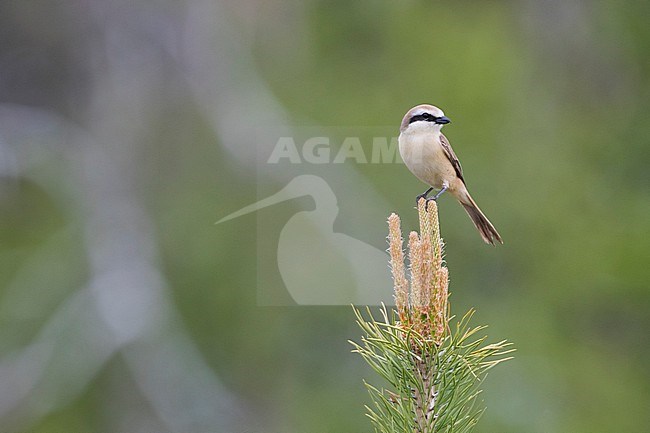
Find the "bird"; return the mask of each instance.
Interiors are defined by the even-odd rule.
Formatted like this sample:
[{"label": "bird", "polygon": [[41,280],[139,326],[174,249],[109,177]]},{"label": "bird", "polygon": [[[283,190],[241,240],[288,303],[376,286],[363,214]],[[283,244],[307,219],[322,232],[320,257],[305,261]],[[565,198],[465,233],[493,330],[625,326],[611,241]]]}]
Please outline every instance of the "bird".
[{"label": "bird", "polygon": [[[401,157],[408,169],[420,180],[430,186],[428,190],[416,197],[416,202],[423,198],[427,200],[437,200],[446,190],[455,197],[463,207],[478,230],[485,243],[494,245],[498,242],[503,243],[501,237],[493,225],[483,213],[468,192],[461,165],[448,140],[441,131],[442,127],[451,121],[440,108],[432,105],[422,104],[411,108],[405,115],[401,123],[398,144]],[[434,197],[428,199],[428,195],[435,189],[439,190]]]}]

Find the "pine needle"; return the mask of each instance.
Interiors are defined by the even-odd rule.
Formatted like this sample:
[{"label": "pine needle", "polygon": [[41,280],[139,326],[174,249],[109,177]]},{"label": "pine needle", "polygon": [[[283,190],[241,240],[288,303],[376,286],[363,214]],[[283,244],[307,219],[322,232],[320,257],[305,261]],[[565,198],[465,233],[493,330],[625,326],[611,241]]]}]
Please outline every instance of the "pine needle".
[{"label": "pine needle", "polygon": [[[486,337],[476,337],[486,326],[471,327],[469,323],[474,313],[472,309],[459,319],[450,316],[449,295],[449,272],[443,261],[444,245],[441,237],[436,203],[421,199],[418,204],[420,233],[410,232],[408,240],[410,282],[406,274],[400,217],[393,213],[388,217],[390,265],[393,277],[396,312],[390,312],[384,305],[380,308],[381,320],[375,319],[368,307],[365,315],[355,308],[357,322],[364,333],[360,344],[350,341],[354,349],[390,386],[382,389],[365,382],[374,406],[366,406],[368,417],[378,433],[466,433],[473,430],[485,408],[476,408],[481,391],[479,387],[489,370],[500,363],[513,358],[504,356],[515,351],[506,340],[485,345]],[[452,332],[451,321],[455,324]]]}]

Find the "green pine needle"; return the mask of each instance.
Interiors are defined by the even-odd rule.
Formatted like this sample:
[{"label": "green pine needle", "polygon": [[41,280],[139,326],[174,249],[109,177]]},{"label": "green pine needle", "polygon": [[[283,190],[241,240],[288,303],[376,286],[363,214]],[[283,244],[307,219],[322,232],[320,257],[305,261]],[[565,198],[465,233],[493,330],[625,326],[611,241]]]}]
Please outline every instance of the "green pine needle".
[{"label": "green pine needle", "polygon": [[514,351],[506,340],[491,344],[484,344],[486,337],[475,337],[485,326],[470,327],[469,323],[475,311],[470,311],[457,322],[453,331],[438,345],[430,338],[426,338],[413,330],[401,328],[394,313],[390,315],[384,305],[380,310],[382,317],[380,321],[373,317],[369,308],[365,319],[359,310],[354,309],[358,324],[365,334],[360,343],[350,342],[354,347],[353,352],[359,353],[370,366],[388,383],[388,387],[382,389],[365,382],[373,403],[373,407],[367,407],[367,414],[377,432],[388,433],[423,432],[467,433],[472,430],[485,408],[476,408],[480,385],[488,370],[511,357],[504,356]]}]

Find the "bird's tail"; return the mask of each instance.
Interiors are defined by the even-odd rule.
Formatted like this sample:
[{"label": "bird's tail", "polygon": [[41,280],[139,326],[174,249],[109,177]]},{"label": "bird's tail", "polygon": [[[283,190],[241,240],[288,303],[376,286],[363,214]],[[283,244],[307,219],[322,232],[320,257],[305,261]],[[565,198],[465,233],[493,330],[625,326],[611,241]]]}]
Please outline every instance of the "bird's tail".
[{"label": "bird's tail", "polygon": [[503,242],[499,234],[493,225],[483,213],[467,191],[466,190],[459,196],[459,201],[464,208],[479,232],[484,241],[488,244],[495,245],[497,241],[503,244]]}]

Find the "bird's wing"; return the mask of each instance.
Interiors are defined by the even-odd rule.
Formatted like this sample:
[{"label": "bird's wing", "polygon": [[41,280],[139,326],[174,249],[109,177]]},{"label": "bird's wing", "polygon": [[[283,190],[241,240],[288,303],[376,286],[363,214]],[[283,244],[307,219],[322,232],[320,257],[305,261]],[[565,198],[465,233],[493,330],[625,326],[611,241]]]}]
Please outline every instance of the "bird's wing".
[{"label": "bird's wing", "polygon": [[440,137],[440,142],[447,157],[451,163],[458,177],[465,183],[462,172],[462,168],[460,163],[450,144],[448,139],[441,132]]}]

